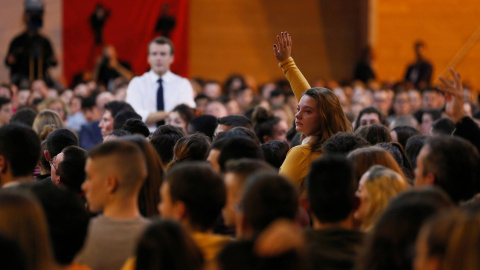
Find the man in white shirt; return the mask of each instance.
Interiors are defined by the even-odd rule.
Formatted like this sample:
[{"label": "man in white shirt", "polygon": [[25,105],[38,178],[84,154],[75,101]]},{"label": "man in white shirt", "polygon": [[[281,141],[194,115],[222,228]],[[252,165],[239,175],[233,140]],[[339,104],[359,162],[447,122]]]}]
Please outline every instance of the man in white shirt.
[{"label": "man in white shirt", "polygon": [[140,115],[151,131],[155,130],[158,122],[160,122],[167,118],[168,114],[176,105],[185,104],[191,107],[195,107],[193,88],[188,80],[172,73],[170,67],[174,60],[174,48],[172,43],[168,38],[162,37],[158,37],[151,41],[148,48],[148,63],[150,64],[151,70],[138,77],[133,78],[128,87],[126,100],[135,110]]}]

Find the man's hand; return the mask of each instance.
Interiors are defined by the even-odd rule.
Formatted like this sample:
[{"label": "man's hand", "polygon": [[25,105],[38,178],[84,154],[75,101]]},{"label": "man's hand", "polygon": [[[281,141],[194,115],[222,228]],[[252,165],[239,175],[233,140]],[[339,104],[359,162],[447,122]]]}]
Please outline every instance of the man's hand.
[{"label": "man's hand", "polygon": [[446,99],[446,112],[452,119],[455,123],[461,120],[466,115],[463,109],[464,94],[460,76],[460,74],[455,72],[451,67],[450,72],[454,81],[449,81],[443,77],[439,77],[440,81],[445,85],[438,88],[445,93]]},{"label": "man's hand", "polygon": [[290,36],[287,32],[281,32],[281,34],[277,36],[277,40],[278,44],[274,44],[273,47],[275,58],[280,62],[284,61],[285,60],[291,56],[292,40]]}]

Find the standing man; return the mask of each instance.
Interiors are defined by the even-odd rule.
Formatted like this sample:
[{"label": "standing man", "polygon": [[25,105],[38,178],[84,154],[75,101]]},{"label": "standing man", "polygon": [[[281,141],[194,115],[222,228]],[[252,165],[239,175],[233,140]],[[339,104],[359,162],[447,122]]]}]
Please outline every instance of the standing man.
[{"label": "standing man", "polygon": [[162,37],[158,37],[151,41],[148,47],[148,62],[151,68],[149,72],[144,73],[142,76],[133,78],[128,86],[127,93],[126,102],[132,105],[136,112],[140,115],[151,131],[155,130],[157,126],[161,124],[168,116],[168,112],[178,105],[183,103],[191,107],[195,107],[193,88],[188,80],[172,73],[170,67],[174,60],[174,48],[172,43],[168,38]]}]

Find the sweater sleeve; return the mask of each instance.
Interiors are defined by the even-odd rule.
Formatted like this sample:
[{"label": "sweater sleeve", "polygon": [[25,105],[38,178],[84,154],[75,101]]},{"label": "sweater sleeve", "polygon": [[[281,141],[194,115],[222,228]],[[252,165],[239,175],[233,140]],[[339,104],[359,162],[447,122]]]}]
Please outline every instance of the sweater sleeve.
[{"label": "sweater sleeve", "polygon": [[308,151],[306,151],[300,147],[297,146],[289,150],[285,159],[281,167],[280,168],[279,173],[284,176],[291,180],[293,184],[303,191],[303,181],[308,172],[308,166],[310,165],[307,159],[308,155]]},{"label": "sweater sleeve", "polygon": [[298,103],[302,95],[306,90],[311,88],[311,87],[306,79],[296,65],[292,57],[290,57],[285,60],[279,63],[279,65],[282,69],[283,72],[290,84],[293,90],[295,96]]}]

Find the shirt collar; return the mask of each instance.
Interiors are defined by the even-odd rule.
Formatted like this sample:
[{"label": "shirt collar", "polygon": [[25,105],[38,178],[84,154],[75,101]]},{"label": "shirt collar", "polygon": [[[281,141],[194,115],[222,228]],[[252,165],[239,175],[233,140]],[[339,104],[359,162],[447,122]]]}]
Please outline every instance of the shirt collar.
[{"label": "shirt collar", "polygon": [[161,79],[162,77],[163,82],[169,82],[173,77],[173,73],[170,71],[168,71],[162,76],[157,75],[153,70],[150,70],[149,74],[152,81],[156,83],[160,77]]}]

